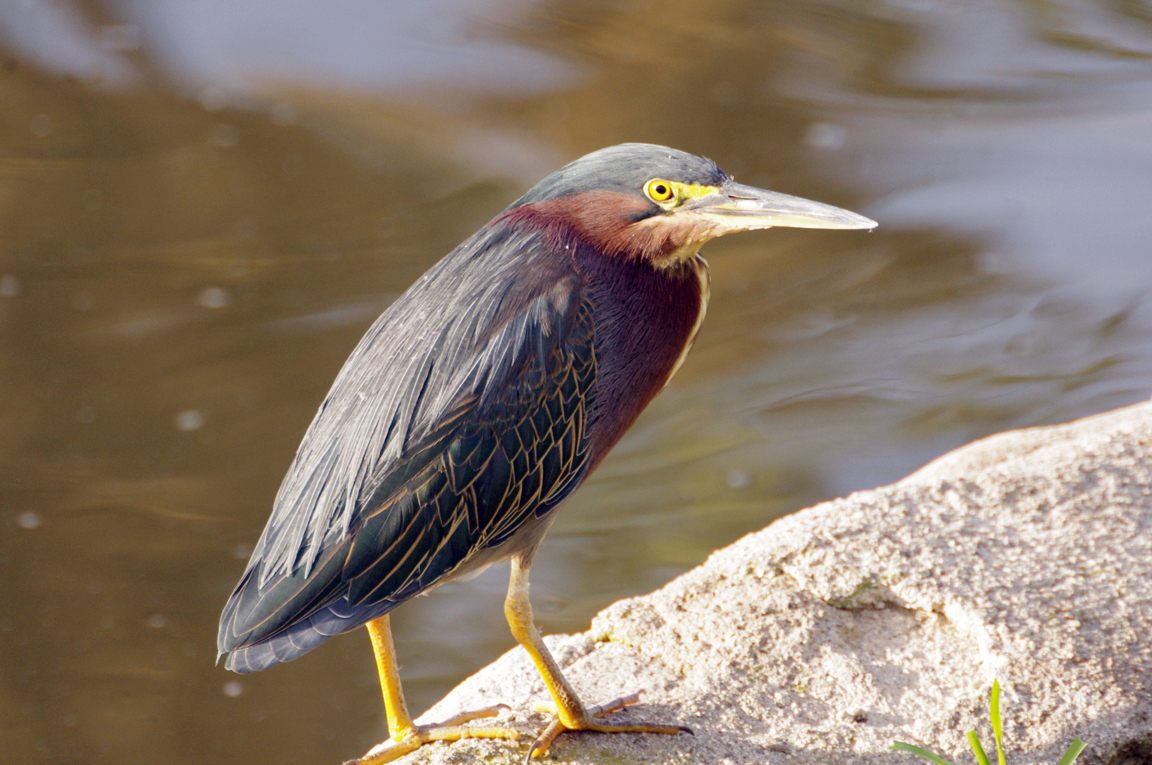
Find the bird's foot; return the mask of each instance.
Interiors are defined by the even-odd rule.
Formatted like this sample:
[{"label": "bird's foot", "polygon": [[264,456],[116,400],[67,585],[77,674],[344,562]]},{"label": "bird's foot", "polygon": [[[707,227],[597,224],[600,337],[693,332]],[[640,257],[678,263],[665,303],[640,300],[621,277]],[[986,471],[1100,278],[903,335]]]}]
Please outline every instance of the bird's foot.
[{"label": "bird's foot", "polygon": [[[621,723],[599,722],[597,719],[620,710],[639,701],[639,693],[635,693],[584,710],[567,724],[558,715],[537,738],[529,749],[525,762],[530,763],[533,758],[543,757],[557,737],[568,730],[586,730],[607,733],[651,733],[674,734],[684,733],[693,734],[692,730],[685,726],[640,722],[627,722]],[[557,715],[555,707],[545,707],[544,710]]]},{"label": "bird's foot", "polygon": [[344,763],[344,765],[376,765],[391,762],[417,749],[424,744],[436,741],[453,741],[470,738],[507,739],[515,740],[521,738],[522,732],[510,727],[500,726],[465,726],[472,720],[496,716],[503,710],[509,709],[507,705],[499,704],[485,709],[462,713],[441,723],[416,726],[375,746],[361,758]]}]

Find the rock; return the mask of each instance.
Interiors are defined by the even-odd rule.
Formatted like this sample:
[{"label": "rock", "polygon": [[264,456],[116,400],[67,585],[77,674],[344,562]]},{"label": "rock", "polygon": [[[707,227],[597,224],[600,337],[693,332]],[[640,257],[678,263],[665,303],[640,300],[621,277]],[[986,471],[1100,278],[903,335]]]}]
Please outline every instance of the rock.
[{"label": "rock", "polygon": [[[1152,401],[1065,425],[1006,433],[966,446],[889,487],[858,493],[799,512],[744,538],[655,593],[618,602],[596,616],[588,633],[547,639],[570,680],[589,704],[641,690],[641,702],[618,716],[689,725],[696,736],[575,734],[560,737],[548,757],[564,763],[699,763],[704,764],[923,763],[913,755],[888,751],[894,739],[927,747],[958,763],[973,761],[964,733],[976,727],[991,754],[988,700],[993,678],[999,678],[1007,760],[1014,765],[1055,763],[1076,734],[1089,744],[1077,763],[1152,763]],[[466,681],[421,718],[425,722],[501,701],[519,706],[506,715],[538,731],[544,722],[531,705],[546,700],[543,684],[523,651],[517,648]],[[522,762],[528,742],[465,741],[425,746],[406,763]]]}]

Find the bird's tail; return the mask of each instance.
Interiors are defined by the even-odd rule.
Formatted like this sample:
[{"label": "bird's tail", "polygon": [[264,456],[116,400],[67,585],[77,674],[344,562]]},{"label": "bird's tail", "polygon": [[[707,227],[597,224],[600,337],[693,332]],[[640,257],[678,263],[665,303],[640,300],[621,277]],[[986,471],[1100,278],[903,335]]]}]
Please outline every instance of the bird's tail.
[{"label": "bird's tail", "polygon": [[318,611],[306,619],[273,636],[249,645],[243,645],[230,651],[222,650],[216,661],[226,653],[225,668],[243,674],[259,671],[278,664],[293,660],[316,647],[330,637],[350,631],[371,620],[383,616],[399,604],[387,601],[376,605],[368,615],[360,608],[349,607],[346,598],[342,599]]}]

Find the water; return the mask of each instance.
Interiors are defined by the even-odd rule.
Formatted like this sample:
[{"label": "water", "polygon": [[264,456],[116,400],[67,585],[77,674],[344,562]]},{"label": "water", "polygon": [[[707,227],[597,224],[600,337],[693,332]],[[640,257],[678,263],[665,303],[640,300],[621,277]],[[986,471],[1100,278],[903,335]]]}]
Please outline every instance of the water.
[{"label": "water", "polygon": [[[341,762],[383,736],[381,706],[366,635],[345,635],[292,664],[243,678],[213,666],[216,618],[263,524],[282,474],[331,379],[369,322],[431,264],[547,172],[589,150],[625,140],[656,141],[710,156],[743,181],[847,207],[881,221],[875,233],[775,230],[712,243],[713,297],[705,327],[689,362],[560,517],[533,567],[533,600],[545,631],[577,631],[612,600],[658,587],[723,545],[800,506],[895,480],[948,449],[1007,428],[1066,420],[1148,397],[1152,368],[1152,215],[1152,15],[1143,4],[981,2],[618,4],[575,2],[297,4],[273,14],[235,11],[232,4],[123,3],[6,3],[0,14],[0,443],[0,748],[13,761],[112,763],[235,761]],[[406,605],[393,618],[409,701],[417,711],[513,644],[502,618],[503,567]]]}]

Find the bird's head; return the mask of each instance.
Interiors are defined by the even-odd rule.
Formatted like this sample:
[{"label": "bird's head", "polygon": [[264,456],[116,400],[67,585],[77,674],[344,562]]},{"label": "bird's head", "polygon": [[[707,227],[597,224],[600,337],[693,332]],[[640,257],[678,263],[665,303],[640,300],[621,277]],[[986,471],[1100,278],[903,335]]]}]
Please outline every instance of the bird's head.
[{"label": "bird's head", "polygon": [[582,157],[548,176],[513,204],[497,221],[515,225],[539,226],[557,240],[553,244],[569,243],[573,237],[605,254],[628,259],[645,259],[660,267],[690,260],[705,241],[730,233],[778,226],[833,229],[870,229],[878,225],[870,219],[836,207],[736,183],[712,161],[663,146],[631,143],[605,148]]}]

